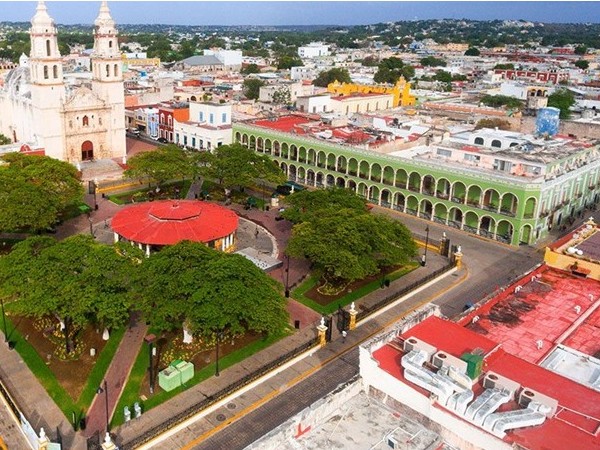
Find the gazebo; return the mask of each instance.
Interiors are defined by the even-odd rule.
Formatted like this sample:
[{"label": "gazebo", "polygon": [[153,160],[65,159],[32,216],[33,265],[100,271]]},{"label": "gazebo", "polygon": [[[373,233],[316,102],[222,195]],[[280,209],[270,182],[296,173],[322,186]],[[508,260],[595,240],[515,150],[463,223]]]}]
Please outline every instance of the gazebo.
[{"label": "gazebo", "polygon": [[233,211],[216,204],[195,200],[165,200],[137,204],[123,209],[114,216],[111,223],[115,242],[123,240],[128,241],[145,251],[146,255],[167,245],[172,245],[184,240],[203,243],[208,246],[225,252],[234,251],[239,218]]}]

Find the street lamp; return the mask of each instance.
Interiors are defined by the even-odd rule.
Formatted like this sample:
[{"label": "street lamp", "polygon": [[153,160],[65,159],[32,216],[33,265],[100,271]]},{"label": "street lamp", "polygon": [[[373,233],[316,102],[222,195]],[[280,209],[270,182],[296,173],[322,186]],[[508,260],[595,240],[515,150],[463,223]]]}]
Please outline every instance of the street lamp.
[{"label": "street lamp", "polygon": [[0,298],[0,303],[2,315],[3,325],[4,338],[5,342],[7,342],[9,347],[10,347],[10,343],[8,339],[8,335],[7,330],[5,313],[3,300],[4,299]]},{"label": "street lamp", "polygon": [[289,274],[290,256],[286,254],[286,266],[285,273],[286,271],[285,288],[285,297],[288,298],[290,297],[289,284]]},{"label": "street lamp", "polygon": [[91,217],[91,213],[89,211],[87,214],[88,222],[89,220],[90,234],[93,238],[94,237],[93,226],[93,222]]},{"label": "street lamp", "polygon": [[422,257],[421,266],[425,266],[426,265],[427,253],[428,248],[429,232],[430,231],[429,226],[426,226],[425,232],[426,230],[426,236],[425,249],[424,253]]},{"label": "street lamp", "polygon": [[149,365],[148,369],[149,373],[149,388],[150,394],[154,394],[154,383],[153,362],[152,358],[153,354],[153,343],[156,337],[154,334],[148,334],[143,340],[148,344],[149,356]]},{"label": "street lamp", "polygon": [[105,378],[104,383],[103,382],[104,387],[101,386],[97,388],[97,394],[101,394],[104,393],[105,395],[105,402],[106,422],[106,432],[109,433],[110,431],[109,411],[108,400],[108,391],[107,382]]},{"label": "street lamp", "polygon": [[215,376],[220,376],[219,365],[219,356],[220,342],[223,337],[224,332],[220,331],[216,333],[216,367]]}]

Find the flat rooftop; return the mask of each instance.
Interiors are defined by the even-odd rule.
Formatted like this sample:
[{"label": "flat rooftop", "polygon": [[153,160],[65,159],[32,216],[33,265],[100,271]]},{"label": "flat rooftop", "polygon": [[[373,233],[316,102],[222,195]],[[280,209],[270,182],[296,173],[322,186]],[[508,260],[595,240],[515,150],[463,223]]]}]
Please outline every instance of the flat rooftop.
[{"label": "flat rooftop", "polygon": [[399,448],[407,450],[451,449],[442,442],[440,435],[428,429],[424,426],[406,417],[401,416],[387,408],[376,400],[362,392],[353,397],[331,417],[317,428],[291,442],[284,443],[278,448],[292,450],[353,449],[390,450],[386,439],[391,436],[400,444]]},{"label": "flat rooftop", "polygon": [[[533,282],[531,275],[518,281],[463,320],[461,324],[472,331],[502,345],[503,349],[509,353],[531,363],[538,363],[557,345],[562,343],[581,352],[592,356],[600,350],[600,330],[594,325],[600,320],[598,316],[600,292],[600,281],[578,277],[567,272],[551,268],[545,266],[545,270],[538,272]],[[587,311],[596,313],[589,317],[585,318]]]},{"label": "flat rooftop", "polygon": [[[430,393],[404,378],[404,370],[401,365],[401,359],[404,355],[401,342],[411,337],[415,337],[459,359],[464,351],[477,352],[483,356],[483,374],[492,371],[517,383],[523,388],[530,389],[556,400],[558,404],[556,412],[541,425],[521,428],[508,431],[503,441],[531,449],[561,450],[565,449],[586,450],[600,447],[600,393],[544,368],[520,358],[488,338],[456,323],[433,316],[419,323],[400,336],[397,341],[393,341],[376,350],[372,355],[378,362],[381,369],[428,398]],[[514,399],[498,408],[499,412],[522,409]],[[481,377],[472,387],[476,397],[484,391]],[[444,410],[449,414],[455,414],[436,402],[431,406]],[[488,432],[481,428],[482,433]]]}]

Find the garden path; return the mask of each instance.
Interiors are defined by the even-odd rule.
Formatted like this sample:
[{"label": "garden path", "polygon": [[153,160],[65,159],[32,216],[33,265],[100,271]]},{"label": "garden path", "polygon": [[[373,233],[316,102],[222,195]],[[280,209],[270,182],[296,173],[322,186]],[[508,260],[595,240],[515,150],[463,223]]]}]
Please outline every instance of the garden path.
[{"label": "garden path", "polygon": [[109,419],[114,413],[115,408],[121,395],[144,338],[147,333],[147,325],[140,319],[139,314],[134,313],[130,320],[130,324],[108,369],[101,387],[104,389],[104,381],[106,381],[107,390],[96,395],[88,411],[86,429],[84,434],[87,438],[98,432],[103,436],[106,430],[107,424],[107,406]]}]

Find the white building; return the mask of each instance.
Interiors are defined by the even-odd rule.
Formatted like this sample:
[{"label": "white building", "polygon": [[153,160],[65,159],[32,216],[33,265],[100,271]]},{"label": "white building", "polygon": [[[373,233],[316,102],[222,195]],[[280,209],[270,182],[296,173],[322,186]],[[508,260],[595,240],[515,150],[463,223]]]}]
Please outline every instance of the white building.
[{"label": "white building", "polygon": [[281,83],[262,86],[259,91],[259,101],[269,103],[273,101],[274,94],[282,90],[288,90],[290,95],[290,102],[294,103],[299,96],[310,95],[314,92],[314,86],[310,85],[305,85],[300,82],[296,82],[292,83]]},{"label": "white building", "polygon": [[536,85],[530,85],[519,83],[503,82],[500,87],[500,94],[503,95],[513,97],[527,102],[527,107],[533,109],[543,108],[547,106],[549,91],[548,87]]},{"label": "white building", "polygon": [[301,96],[297,98],[296,102],[296,106],[297,110],[301,112],[314,113],[321,113],[331,111],[331,98],[330,94],[317,94],[319,95],[305,96]]},{"label": "white building", "polygon": [[63,73],[63,61],[58,49],[57,32],[54,21],[49,15],[45,4],[40,0],[31,23],[31,50],[28,63],[10,71],[0,92],[0,133],[12,138],[13,142],[43,148],[46,155],[61,160],[75,163],[85,160],[122,157],[126,154],[125,139],[124,96],[121,57],[118,48],[117,31],[106,2],[102,2],[98,16],[95,21],[94,46],[91,56],[92,76],[91,87],[66,85]]},{"label": "white building", "polygon": [[302,46],[298,48],[298,55],[302,58],[313,58],[330,55],[329,46],[320,42],[313,42],[306,46]]},{"label": "white building", "polygon": [[222,62],[226,69],[233,70],[238,70],[241,68],[243,60],[242,51],[240,50],[225,50],[221,49],[216,51],[210,50],[206,49],[208,50],[204,50],[204,55],[211,55],[215,56],[218,60]]},{"label": "white building", "polygon": [[232,141],[231,121],[232,113],[231,103],[197,102],[191,102],[189,106],[189,121],[183,122],[174,121],[175,143],[189,148],[212,151],[211,150],[222,145],[229,145]]},{"label": "white building", "polygon": [[290,78],[295,81],[313,80],[317,77],[321,70],[313,66],[295,66],[290,69]]}]

